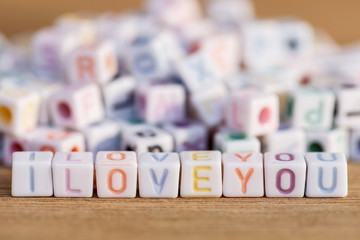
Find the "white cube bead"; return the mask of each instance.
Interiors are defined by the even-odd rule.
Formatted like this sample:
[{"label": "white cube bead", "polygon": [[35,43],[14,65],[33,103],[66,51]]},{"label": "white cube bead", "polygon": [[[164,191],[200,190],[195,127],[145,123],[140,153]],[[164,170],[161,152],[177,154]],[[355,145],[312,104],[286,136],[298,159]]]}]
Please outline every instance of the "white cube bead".
[{"label": "white cube bead", "polygon": [[242,132],[249,136],[265,135],[277,131],[279,124],[279,102],[278,97],[274,94],[253,90],[248,90],[235,93],[232,94],[229,98],[226,105],[226,116],[227,126],[231,129]]},{"label": "white cube bead", "polygon": [[301,90],[296,92],[292,97],[289,108],[290,109],[291,121],[292,126],[296,128],[313,129],[328,129],[332,126],[333,122],[334,109],[335,105],[335,95],[331,92],[327,90]]},{"label": "white cube bead", "polygon": [[233,133],[226,131],[220,131],[215,134],[214,139],[214,143],[215,149],[220,151],[223,152],[233,153],[240,152],[255,153],[260,152],[261,148],[260,141],[255,137],[247,137],[243,134],[239,133]]},{"label": "white cube bead", "polygon": [[349,144],[348,146],[349,136],[348,131],[345,129],[336,128],[338,129],[311,131],[306,133],[307,143],[307,152],[342,152],[346,154],[349,152]]},{"label": "white cube bead", "polygon": [[31,133],[16,137],[7,134],[3,136],[2,155],[2,162],[3,162],[5,166],[9,166],[9,168],[12,164],[13,154],[14,152],[29,151],[31,150],[30,143],[33,138],[33,135]]},{"label": "white cube bead", "polygon": [[355,87],[357,88],[351,88],[338,90],[337,93],[337,100],[338,98],[337,107],[337,115],[336,122],[339,127],[349,128],[354,129],[356,129],[360,127],[360,108],[359,104],[357,104],[360,100],[360,87]]},{"label": "white cube bead", "polygon": [[37,125],[39,120],[40,98],[38,94],[34,92],[13,87],[5,87],[0,89],[0,130],[7,133],[18,136],[24,134],[29,131],[34,129]]},{"label": "white cube bead", "polygon": [[347,162],[346,157],[343,153],[307,153],[305,157],[308,167],[307,174],[306,197],[343,197],[347,196],[348,192]]},{"label": "white cube bead", "polygon": [[45,127],[40,127],[35,130],[31,132],[33,137],[29,143],[29,148],[35,151],[50,151],[54,153],[54,154],[59,151],[64,152],[81,152],[85,151],[85,142],[83,134],[79,132],[66,131],[62,129],[57,128]]},{"label": "white cube bead", "polygon": [[54,157],[52,168],[53,173],[54,193],[54,197],[92,197],[93,193],[94,171],[94,163],[93,154],[89,152],[57,152]]},{"label": "white cube bead", "polygon": [[112,41],[100,41],[89,45],[82,46],[76,49],[68,56],[66,64],[68,79],[70,83],[76,83],[95,82],[101,84],[105,84],[111,80],[116,75],[117,71],[117,64],[115,52],[115,47]]},{"label": "white cube bead", "polygon": [[181,153],[181,186],[180,190],[181,194],[181,197],[221,197],[222,193],[222,176],[221,157],[221,153],[218,151],[186,151]]},{"label": "white cube bead", "polygon": [[158,85],[150,86],[144,85],[138,89],[137,96],[137,107],[138,111],[142,117],[147,123],[156,124],[176,121],[181,120],[185,118],[185,113],[186,97],[184,88],[180,85],[176,84],[165,84],[163,85]]},{"label": "white cube bead", "polygon": [[107,117],[112,118],[117,118],[128,119],[132,117],[136,114],[135,103],[135,92],[136,82],[134,78],[130,76],[125,76],[117,79],[109,83],[102,88],[103,92],[105,108],[106,113]]},{"label": "white cube bead", "polygon": [[226,197],[260,197],[264,196],[264,182],[263,159],[263,155],[260,153],[223,153],[223,195]]},{"label": "white cube bead", "polygon": [[219,83],[217,84],[210,84],[211,87],[205,88],[195,93],[190,96],[190,100],[198,118],[209,127],[215,126],[222,122],[223,118],[224,118],[222,113],[225,103],[225,99],[227,94],[227,90],[223,84]]},{"label": "white cube bead", "polygon": [[96,173],[97,195],[102,198],[133,198],[136,196],[137,184],[137,160],[135,152],[98,152],[95,165]]},{"label": "white cube bead", "polygon": [[139,193],[140,197],[147,198],[174,198],[178,197],[179,181],[180,161],[178,153],[145,153],[140,156],[139,162]]},{"label": "white cube bead", "polygon": [[50,112],[55,125],[62,127],[70,128],[76,130],[81,130],[94,123],[99,122],[104,119],[104,110],[101,95],[100,89],[95,83],[89,83],[85,84],[70,85],[52,95],[50,99]]},{"label": "white cube bead", "polygon": [[350,145],[350,159],[354,161],[360,162],[360,130],[354,130],[351,132]]},{"label": "white cube bead", "polygon": [[303,155],[299,154],[289,153],[271,153],[267,152],[264,157],[265,183],[266,197],[303,197],[305,192],[306,168],[306,163]]},{"label": "white cube bead", "polygon": [[207,128],[202,124],[197,122],[185,120],[183,121],[177,121],[173,123],[164,124],[163,129],[167,131],[171,134],[174,139],[175,147],[175,152],[189,151],[193,151],[206,150],[208,145]]},{"label": "white cube bead", "polygon": [[265,136],[265,147],[267,152],[286,152],[305,153],[307,148],[306,141],[306,136],[304,131],[300,129],[295,129],[289,128],[291,129],[287,129],[276,131],[278,132],[271,133]]},{"label": "white cube bead", "polygon": [[172,136],[167,132],[163,130],[156,127],[149,125],[142,124],[136,125],[129,126],[123,131],[123,135],[121,144],[123,149],[127,151],[135,151],[139,157],[142,153],[149,152],[169,152],[173,151],[174,145]]},{"label": "white cube bead", "polygon": [[114,121],[107,120],[102,122],[98,124],[93,125],[87,128],[83,131],[86,142],[86,150],[92,152],[96,157],[97,152],[102,151],[111,151],[120,149],[120,128],[118,123]]},{"label": "white cube bead", "polygon": [[53,154],[50,152],[16,152],[13,154],[12,173],[12,181],[11,196],[53,196],[53,182],[51,166],[53,157]]}]

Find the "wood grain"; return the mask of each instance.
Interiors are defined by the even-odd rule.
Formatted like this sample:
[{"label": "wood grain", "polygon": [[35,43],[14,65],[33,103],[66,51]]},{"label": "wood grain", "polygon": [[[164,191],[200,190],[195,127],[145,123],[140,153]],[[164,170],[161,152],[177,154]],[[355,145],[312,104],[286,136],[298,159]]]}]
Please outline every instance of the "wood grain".
[{"label": "wood grain", "polygon": [[359,239],[360,233],[360,164],[349,164],[349,197],[343,198],[239,198],[151,199],[102,199],[94,197],[86,199],[52,198],[10,198],[11,174],[10,169],[0,168],[0,239],[116,239],[134,238],[159,239],[247,239],[251,238],[262,239],[327,239]]}]

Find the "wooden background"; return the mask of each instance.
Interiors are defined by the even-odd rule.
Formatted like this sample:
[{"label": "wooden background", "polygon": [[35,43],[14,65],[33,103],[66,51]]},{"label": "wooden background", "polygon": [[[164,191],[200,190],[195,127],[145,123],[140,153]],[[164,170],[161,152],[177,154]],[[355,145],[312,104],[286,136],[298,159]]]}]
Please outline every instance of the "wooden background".
[{"label": "wooden background", "polygon": [[[349,43],[360,39],[360,30],[359,26],[360,20],[360,0],[253,0],[257,12],[260,17],[267,17],[295,15],[311,22],[317,27],[324,29],[330,33],[339,43]],[[86,10],[98,12],[111,11],[119,11],[138,8],[141,6],[142,0],[103,0],[99,1],[79,0],[62,0],[58,1],[50,0],[0,0],[0,31],[5,32],[8,36],[26,31],[32,31],[51,24],[55,17],[70,11],[77,11]]]},{"label": "wooden background", "polygon": [[209,198],[145,199],[141,198],[129,199],[102,199],[94,197],[86,199],[64,198],[10,198],[11,170],[0,167],[0,240],[15,239],[98,239],[172,239],[265,239],[269,240],[290,239],[360,239],[360,164],[349,164],[349,196],[345,198]]},{"label": "wooden background", "polygon": [[[94,198],[88,199],[44,198],[10,198],[11,170],[0,167],[0,239],[106,239],[111,238],[122,239],[126,238],[169,239],[181,238],[194,239],[223,239],[227,238],[240,239],[259,238],[268,239],[355,239],[360,239],[360,164],[349,164],[349,196],[341,199],[315,199],[307,198],[279,199],[262,198],[248,199],[244,198],[194,199],[173,199],[169,200],[149,199],[104,199]],[[356,0],[333,1],[329,0],[255,0],[257,12],[261,17],[269,17],[281,15],[297,15],[328,31],[339,43],[348,43],[360,39],[360,1]],[[0,0],[0,30],[10,36],[25,31],[31,31],[50,24],[56,16],[71,11],[87,10],[98,11],[117,11],[139,7],[141,0],[104,0],[100,1],[72,0],[51,1],[47,0]]]}]

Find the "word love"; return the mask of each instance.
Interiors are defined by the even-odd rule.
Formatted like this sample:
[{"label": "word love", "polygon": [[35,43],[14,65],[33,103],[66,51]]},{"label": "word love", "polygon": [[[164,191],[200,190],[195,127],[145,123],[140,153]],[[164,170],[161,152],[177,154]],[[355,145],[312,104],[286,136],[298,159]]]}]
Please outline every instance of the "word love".
[{"label": "word love", "polygon": [[54,157],[52,152],[15,152],[13,156],[12,181],[12,196],[43,196],[68,197],[93,197],[94,171],[95,166],[97,196],[101,198],[135,198],[139,189],[139,197],[150,198],[177,198],[180,189],[180,197],[263,197],[309,197],[346,197],[348,192],[347,177],[347,163],[345,154],[339,153],[306,153],[305,155],[289,153],[232,153],[226,153],[222,154],[218,151],[186,151],[179,153],[143,153],[138,160],[135,152],[98,152],[94,165],[92,152],[57,152]]}]

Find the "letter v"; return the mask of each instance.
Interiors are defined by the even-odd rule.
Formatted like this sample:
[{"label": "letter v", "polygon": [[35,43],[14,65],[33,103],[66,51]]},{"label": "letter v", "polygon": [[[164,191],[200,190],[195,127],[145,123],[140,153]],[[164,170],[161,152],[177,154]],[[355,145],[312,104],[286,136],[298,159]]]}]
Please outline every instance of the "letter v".
[{"label": "letter v", "polygon": [[233,154],[237,157],[240,158],[242,162],[246,162],[247,160],[252,154],[247,154],[244,156],[239,155],[241,154]]},{"label": "letter v", "polygon": [[155,173],[154,169],[150,169],[150,173],[152,181],[154,185],[155,193],[156,191],[157,195],[160,195],[163,189],[168,173],[168,169],[164,169],[163,173],[161,177],[160,182],[158,180]]},{"label": "letter v", "polygon": [[167,153],[163,155],[159,157],[159,156],[155,154],[151,154],[152,158],[156,160],[158,162],[162,162],[167,158],[169,154]]}]

